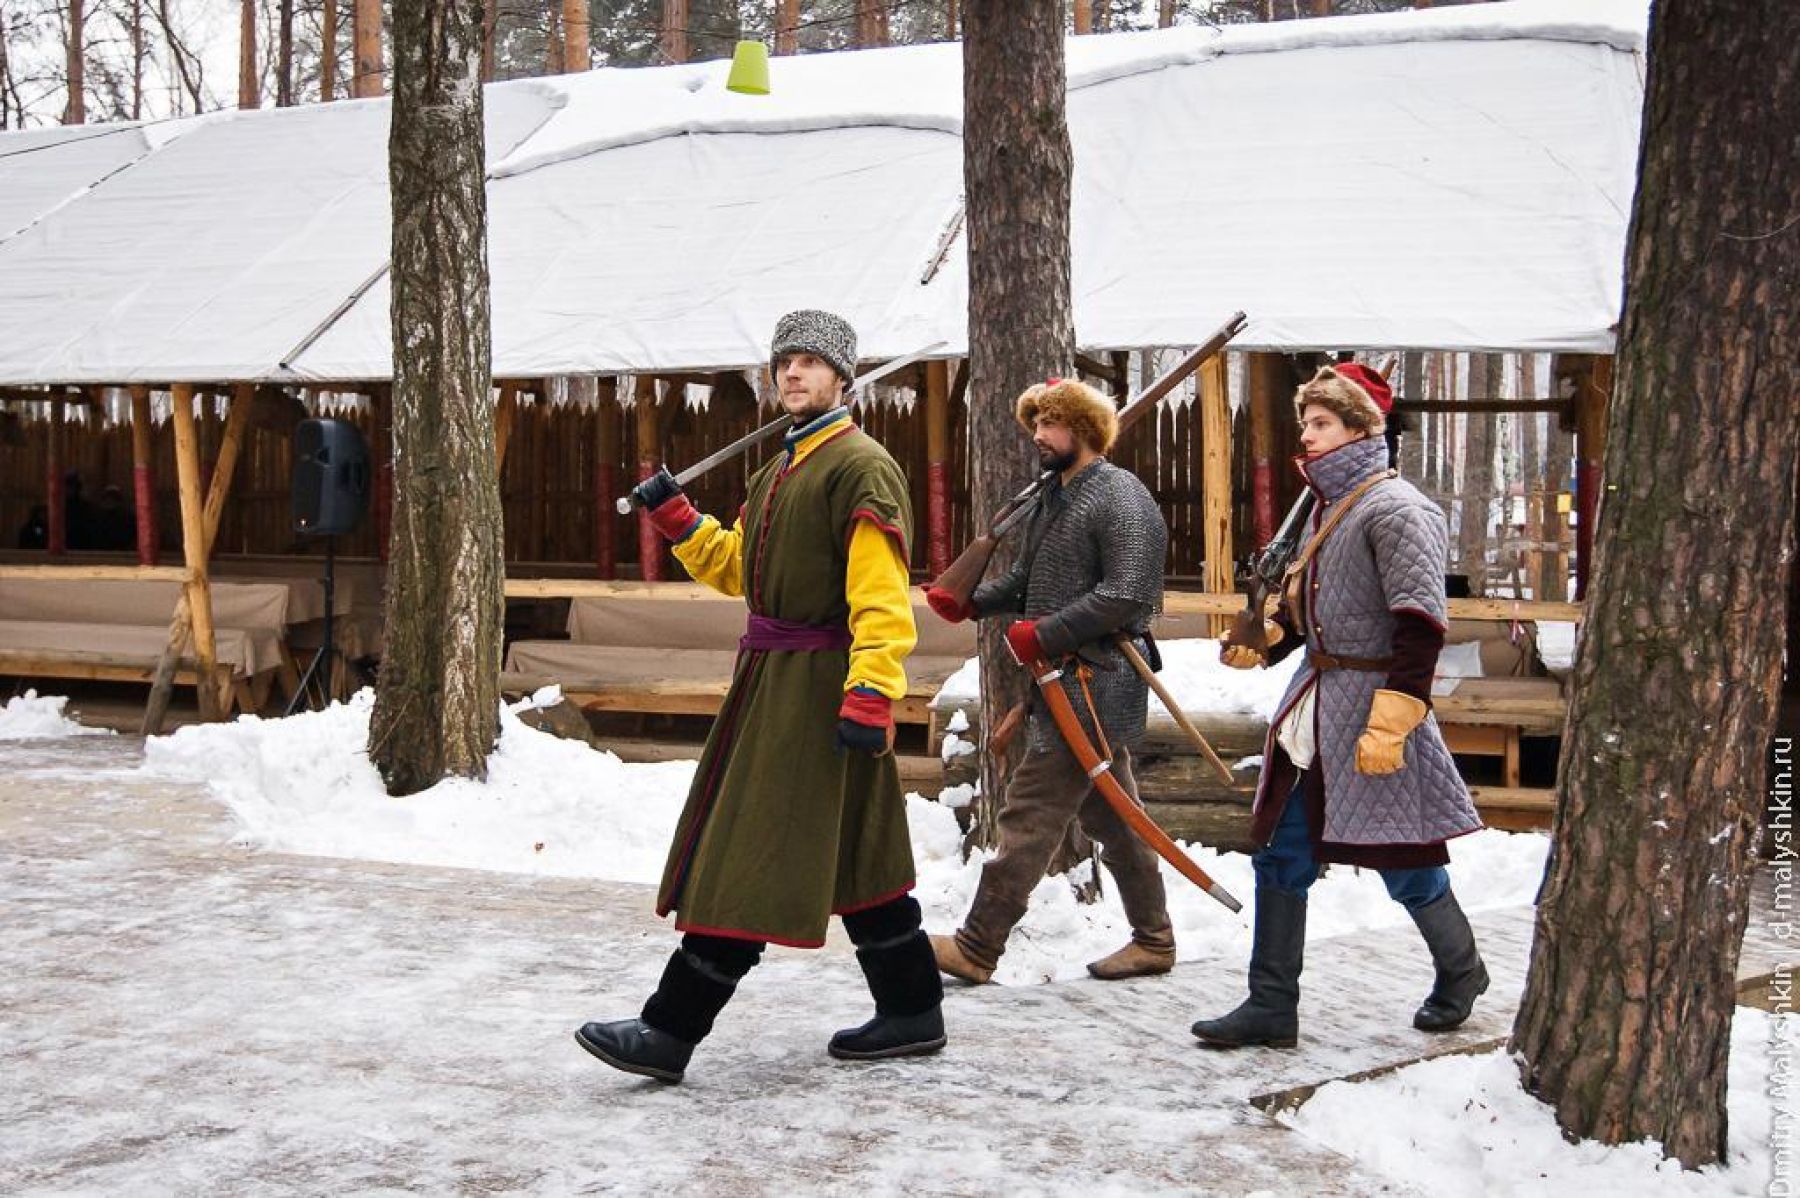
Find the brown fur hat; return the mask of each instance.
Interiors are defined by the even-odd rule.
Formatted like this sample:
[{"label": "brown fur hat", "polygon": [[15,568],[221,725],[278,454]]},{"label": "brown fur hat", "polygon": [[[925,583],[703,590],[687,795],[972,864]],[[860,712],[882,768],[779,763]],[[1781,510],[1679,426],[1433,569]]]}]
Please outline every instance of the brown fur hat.
[{"label": "brown fur hat", "polygon": [[1318,405],[1337,415],[1349,429],[1363,431],[1372,436],[1381,436],[1386,431],[1386,418],[1382,407],[1370,393],[1350,372],[1323,365],[1312,378],[1298,388],[1294,396],[1295,415],[1303,417],[1305,406]]},{"label": "brown fur hat", "polygon": [[1068,428],[1097,453],[1103,454],[1109,451],[1117,437],[1118,429],[1117,411],[1112,401],[1093,388],[1077,380],[1052,378],[1048,382],[1027,388],[1018,398],[1015,410],[1017,420],[1028,433],[1035,432],[1035,421],[1041,416],[1047,416]]}]

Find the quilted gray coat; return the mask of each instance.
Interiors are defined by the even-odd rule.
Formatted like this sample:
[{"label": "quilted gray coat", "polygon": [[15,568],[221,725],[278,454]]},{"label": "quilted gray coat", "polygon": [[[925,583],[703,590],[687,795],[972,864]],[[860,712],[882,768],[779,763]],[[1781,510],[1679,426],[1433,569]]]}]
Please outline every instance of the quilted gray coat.
[{"label": "quilted gray coat", "polygon": [[[1483,826],[1432,714],[1406,738],[1403,769],[1386,776],[1363,775],[1355,769],[1355,745],[1366,726],[1374,692],[1387,682],[1382,671],[1339,669],[1317,672],[1308,660],[1293,676],[1270,730],[1252,827],[1261,838],[1270,835],[1286,793],[1269,794],[1271,777],[1292,774],[1274,733],[1308,688],[1317,687],[1315,730],[1325,798],[1323,842],[1363,846],[1437,844]],[[1393,654],[1396,613],[1411,611],[1444,628],[1447,611],[1443,577],[1447,559],[1447,527],[1441,511],[1410,484],[1396,477],[1380,483],[1358,500],[1320,548],[1307,568],[1300,611],[1289,613],[1311,649],[1351,658],[1386,658]],[[1321,497],[1313,527],[1331,517],[1334,504],[1367,478],[1388,468],[1388,449],[1383,439],[1355,441],[1299,466],[1307,484]]]}]

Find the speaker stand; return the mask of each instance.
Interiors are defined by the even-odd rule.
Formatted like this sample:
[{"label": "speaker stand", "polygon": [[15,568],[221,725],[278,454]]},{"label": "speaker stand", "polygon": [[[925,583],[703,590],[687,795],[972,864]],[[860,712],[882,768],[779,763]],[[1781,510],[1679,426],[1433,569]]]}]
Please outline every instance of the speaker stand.
[{"label": "speaker stand", "polygon": [[322,581],[324,600],[323,641],[313,656],[286,708],[284,715],[293,715],[304,706],[311,708],[313,692],[316,685],[319,701],[316,709],[322,710],[330,706],[334,693],[333,688],[335,656],[334,629],[335,589],[335,536],[326,536],[325,569]]}]

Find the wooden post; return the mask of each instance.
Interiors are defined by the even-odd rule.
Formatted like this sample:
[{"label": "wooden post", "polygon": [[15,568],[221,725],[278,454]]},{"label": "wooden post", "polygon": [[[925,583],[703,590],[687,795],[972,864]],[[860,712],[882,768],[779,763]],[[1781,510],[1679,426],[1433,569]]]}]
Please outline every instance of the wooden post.
[{"label": "wooden post", "polygon": [[256,13],[255,0],[240,0],[240,51],[239,108],[243,110],[253,110],[260,108],[260,91],[256,57]]},{"label": "wooden post", "polygon": [[[639,375],[636,380],[635,399],[635,440],[639,481],[648,480],[660,466],[659,426],[654,379],[648,375]],[[638,516],[638,534],[641,578],[645,581],[662,581],[662,539],[649,521],[648,513],[640,510]]]},{"label": "wooden post", "polygon": [[[183,536],[183,557],[190,574],[185,591],[195,650],[199,706],[202,718],[210,720],[221,716],[221,699],[215,684],[217,660],[209,582],[199,457],[193,410],[193,387],[178,383],[173,389],[173,420]],[[179,657],[179,642],[174,643],[175,655]]]},{"label": "wooden post", "polygon": [[1606,451],[1607,413],[1612,381],[1613,361],[1612,356],[1595,356],[1575,373],[1575,384],[1578,525],[1576,531],[1576,601],[1585,600],[1593,563],[1594,537],[1604,479],[1603,465]]},{"label": "wooden post", "polygon": [[132,407],[133,483],[138,561],[141,565],[152,566],[156,564],[159,548],[159,532],[155,501],[155,485],[153,461],[153,430],[149,388],[143,385],[133,385],[130,389]]},{"label": "wooden post", "polygon": [[1246,403],[1252,474],[1253,543],[1259,548],[1274,538],[1278,521],[1276,465],[1279,455],[1277,451],[1277,408],[1288,372],[1284,359],[1278,354],[1252,352],[1248,356],[1246,375],[1247,390]]},{"label": "wooden post", "polygon": [[518,384],[514,382],[502,382],[495,412],[495,453],[497,474],[503,474],[505,460],[514,424],[516,419]]},{"label": "wooden post", "polygon": [[335,99],[337,64],[337,49],[336,42],[338,15],[337,0],[323,0],[323,9],[321,18],[320,83],[320,98],[322,102],[330,102]]},{"label": "wooden post", "polygon": [[688,24],[689,5],[688,0],[663,0],[663,10],[660,45],[666,63],[686,63],[689,57]]},{"label": "wooden post", "polygon": [[798,52],[799,0],[778,0],[773,52],[777,55],[791,55]]},{"label": "wooden post", "polygon": [[392,446],[392,387],[387,384],[375,384],[370,393],[374,438],[373,452],[376,464],[374,505],[376,522],[377,558],[384,563],[389,560],[392,515],[394,470]]},{"label": "wooden post", "polygon": [[949,363],[941,360],[926,363],[926,399],[928,568],[934,579],[948,569],[954,557],[950,506],[949,451],[950,429],[949,396]]},{"label": "wooden post", "polygon": [[[254,386],[244,385],[236,390],[219,450],[213,482],[207,490],[203,508],[198,502],[198,455],[192,412],[193,387],[179,384],[172,388],[178,479],[181,489],[184,560],[191,576],[171,619],[168,642],[155,670],[141,733],[147,736],[160,733],[183,648],[192,634],[196,649],[197,692],[203,717],[210,719],[224,714],[224,680],[218,677],[207,568],[254,401]],[[190,529],[190,506],[196,510],[198,527]],[[194,502],[190,503],[188,472],[191,464]],[[201,592],[197,599],[194,587],[196,578]]]},{"label": "wooden post", "polygon": [[563,54],[562,68],[564,73],[578,73],[587,71],[590,67],[590,45],[589,14],[587,0],[562,0]]},{"label": "wooden post", "polygon": [[[1220,352],[1202,366],[1199,379],[1202,428],[1202,466],[1204,569],[1206,590],[1217,593],[1231,592],[1235,585],[1232,530],[1231,425],[1225,357]],[[1213,617],[1213,636],[1222,636],[1231,623],[1227,617]]]},{"label": "wooden post", "polygon": [[381,0],[354,0],[354,59],[353,96],[357,98],[379,97],[385,94],[385,72],[382,46],[383,42]]},{"label": "wooden post", "polygon": [[63,442],[64,401],[56,398],[51,404],[51,419],[46,438],[47,550],[52,556],[67,553],[67,500],[64,481]]},{"label": "wooden post", "polygon": [[598,577],[611,580],[617,576],[616,547],[617,522],[614,503],[619,494],[620,435],[616,377],[597,379],[594,489],[595,560]]}]

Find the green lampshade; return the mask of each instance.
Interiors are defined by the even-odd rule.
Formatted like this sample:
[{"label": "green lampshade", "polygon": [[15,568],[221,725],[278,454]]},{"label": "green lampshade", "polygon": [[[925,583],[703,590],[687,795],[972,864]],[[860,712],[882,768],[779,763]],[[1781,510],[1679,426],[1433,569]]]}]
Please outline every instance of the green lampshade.
[{"label": "green lampshade", "polygon": [[726,86],[729,91],[752,95],[767,95],[770,91],[769,68],[769,53],[767,45],[759,40],[743,40],[736,43],[732,63]]}]

